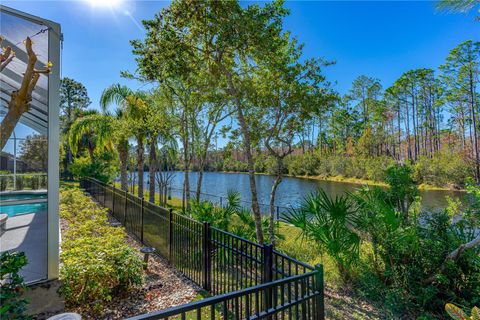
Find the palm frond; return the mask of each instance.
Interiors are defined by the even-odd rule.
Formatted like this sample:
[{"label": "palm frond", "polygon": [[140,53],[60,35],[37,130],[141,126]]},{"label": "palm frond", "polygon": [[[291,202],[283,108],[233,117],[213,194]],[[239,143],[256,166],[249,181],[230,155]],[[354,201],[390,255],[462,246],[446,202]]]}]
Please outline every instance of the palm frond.
[{"label": "palm frond", "polygon": [[97,150],[102,150],[106,148],[108,150],[114,150],[111,138],[113,134],[112,118],[108,116],[100,114],[94,114],[79,118],[72,124],[69,134],[68,141],[74,155],[78,152],[78,145],[83,136],[87,134],[91,134],[91,138],[93,139]]},{"label": "palm frond", "polygon": [[106,111],[109,105],[114,104],[121,106],[126,102],[127,97],[133,94],[133,91],[126,86],[123,86],[117,83],[110,86],[103,91],[100,100],[100,105],[103,111]]}]

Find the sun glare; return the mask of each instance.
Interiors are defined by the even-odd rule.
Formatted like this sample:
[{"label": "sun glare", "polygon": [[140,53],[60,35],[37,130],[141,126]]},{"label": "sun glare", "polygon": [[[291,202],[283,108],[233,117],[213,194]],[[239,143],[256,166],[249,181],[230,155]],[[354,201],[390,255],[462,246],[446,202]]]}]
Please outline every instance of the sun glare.
[{"label": "sun glare", "polygon": [[103,8],[113,8],[117,7],[121,4],[122,0],[87,0],[87,1],[92,7]]}]

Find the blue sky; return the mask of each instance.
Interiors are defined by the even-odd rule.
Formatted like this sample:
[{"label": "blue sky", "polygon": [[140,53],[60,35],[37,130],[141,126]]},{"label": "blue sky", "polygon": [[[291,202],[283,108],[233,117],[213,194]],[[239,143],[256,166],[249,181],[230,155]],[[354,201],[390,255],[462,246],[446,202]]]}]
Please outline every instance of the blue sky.
[{"label": "blue sky", "polygon": [[[474,21],[475,12],[468,14],[449,14],[435,11],[434,2],[409,2],[317,1],[292,1],[285,4],[292,12],[285,21],[285,28],[305,44],[305,57],[322,57],[338,62],[326,70],[327,78],[336,84],[335,88],[343,94],[348,90],[353,79],[362,74],[378,77],[386,88],[406,70],[422,67],[436,68],[443,63],[450,49],[466,39],[479,40],[480,23]],[[85,84],[92,101],[92,107],[97,107],[101,91],[111,83],[121,82],[138,89],[142,84],[120,78],[120,70],[133,71],[136,67],[129,40],[143,38],[144,32],[138,22],[150,18],[163,7],[167,6],[169,2],[157,1],[123,2],[116,8],[94,7],[87,1],[10,1],[2,0],[2,4],[58,22],[62,25],[64,37],[62,75],[73,78]]]}]

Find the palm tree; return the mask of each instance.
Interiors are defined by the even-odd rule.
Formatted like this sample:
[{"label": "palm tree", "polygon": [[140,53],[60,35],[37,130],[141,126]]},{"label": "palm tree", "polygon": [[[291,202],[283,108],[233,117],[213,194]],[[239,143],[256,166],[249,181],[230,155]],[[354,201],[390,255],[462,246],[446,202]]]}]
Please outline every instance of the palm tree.
[{"label": "palm tree", "polygon": [[[135,92],[125,86],[118,84],[114,84],[103,91],[100,100],[100,105],[104,110],[113,103],[121,107],[124,113],[124,116],[127,121],[129,128],[135,136],[137,144],[137,161],[138,183],[138,196],[143,198],[144,170],[144,151],[145,130],[146,102],[145,104],[146,94],[140,91]],[[128,154],[128,142],[121,145],[127,150],[122,150],[122,153]]]},{"label": "palm tree", "polygon": [[85,115],[76,119],[72,125],[69,132],[68,139],[69,145],[74,155],[78,153],[79,147],[83,145],[87,150],[92,161],[94,160],[96,152],[103,151],[104,149],[113,150],[112,136],[113,130],[112,120],[110,115],[101,114],[92,110]]},{"label": "palm tree", "polygon": [[282,217],[285,221],[299,228],[303,236],[318,243],[336,262],[340,272],[344,277],[348,276],[348,266],[359,257],[360,237],[356,229],[355,229],[359,221],[358,211],[355,204],[347,195],[337,196],[331,199],[323,190],[319,189],[316,193],[311,194],[304,199],[299,208],[293,209]]},{"label": "palm tree", "polygon": [[114,144],[119,155],[120,165],[121,186],[122,190],[128,191],[128,175],[127,171],[128,161],[128,134],[125,129],[124,118],[124,112],[120,109],[116,109],[113,115],[109,113],[100,114],[96,112],[91,113],[83,117],[79,118],[72,124],[68,138],[70,147],[73,153],[77,153],[79,143],[86,134],[90,141],[87,145],[91,159],[93,160],[95,150],[101,151],[105,147],[112,152]]}]

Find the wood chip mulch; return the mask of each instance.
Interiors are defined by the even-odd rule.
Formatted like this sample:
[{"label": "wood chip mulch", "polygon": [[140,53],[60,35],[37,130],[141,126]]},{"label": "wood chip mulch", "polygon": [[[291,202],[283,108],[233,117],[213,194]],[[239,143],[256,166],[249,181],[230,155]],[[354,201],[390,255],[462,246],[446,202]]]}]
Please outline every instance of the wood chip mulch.
[{"label": "wood chip mulch", "polygon": [[[66,305],[65,312],[75,312],[80,314],[83,319],[121,319],[159,310],[188,303],[194,301],[203,289],[184,276],[170,265],[168,261],[155,254],[150,256],[148,266],[148,270],[144,272],[144,283],[127,292],[121,293],[114,297],[112,301],[102,305],[99,311],[92,307],[94,303],[88,306],[72,306]],[[140,248],[144,246],[135,238],[127,233],[126,242],[136,249],[142,260],[144,255],[140,253]],[[61,221],[61,227],[63,231],[67,226],[65,221]],[[112,222],[116,221],[113,217],[108,217]]]}]

